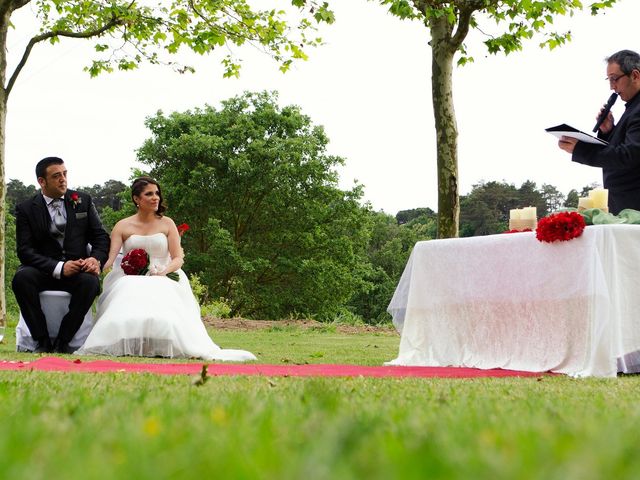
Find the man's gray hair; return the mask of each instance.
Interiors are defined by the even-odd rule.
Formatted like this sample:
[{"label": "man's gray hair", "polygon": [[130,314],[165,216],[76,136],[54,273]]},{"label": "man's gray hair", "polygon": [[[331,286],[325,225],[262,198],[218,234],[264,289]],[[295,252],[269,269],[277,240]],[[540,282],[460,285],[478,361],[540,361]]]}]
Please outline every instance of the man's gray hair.
[{"label": "man's gray hair", "polygon": [[623,73],[626,75],[630,74],[634,69],[640,71],[640,55],[634,51],[628,50],[622,50],[616,53],[605,59],[609,64],[614,63],[618,64]]}]

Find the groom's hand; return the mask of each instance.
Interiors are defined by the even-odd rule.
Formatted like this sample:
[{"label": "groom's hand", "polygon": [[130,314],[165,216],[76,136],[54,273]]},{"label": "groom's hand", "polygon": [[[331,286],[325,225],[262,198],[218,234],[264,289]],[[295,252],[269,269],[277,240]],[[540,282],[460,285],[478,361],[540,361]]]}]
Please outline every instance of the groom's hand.
[{"label": "groom's hand", "polygon": [[75,275],[81,272],[82,268],[83,260],[67,260],[63,265],[62,273],[64,277],[70,277]]},{"label": "groom's hand", "polygon": [[82,264],[82,271],[96,275],[100,275],[100,263],[95,257],[90,257],[83,260],[81,260]]}]

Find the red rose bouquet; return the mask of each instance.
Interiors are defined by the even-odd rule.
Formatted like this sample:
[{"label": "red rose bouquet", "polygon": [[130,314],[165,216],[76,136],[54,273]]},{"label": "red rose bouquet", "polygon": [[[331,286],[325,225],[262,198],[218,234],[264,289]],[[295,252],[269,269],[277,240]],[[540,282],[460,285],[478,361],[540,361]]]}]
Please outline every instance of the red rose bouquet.
[{"label": "red rose bouquet", "polygon": [[580,236],[583,232],[586,225],[583,216],[576,212],[560,212],[543,218],[538,221],[536,232],[536,238],[542,242],[567,241]]},{"label": "red rose bouquet", "polygon": [[149,256],[144,249],[133,249],[124,256],[121,262],[121,267],[126,275],[145,275],[148,273],[149,261]]},{"label": "red rose bouquet", "polygon": [[[143,249],[133,249],[126,254],[123,258],[120,265],[126,275],[147,275],[149,271],[150,261],[148,253]],[[179,276],[177,272],[171,272],[165,275],[175,281],[179,281]]]}]

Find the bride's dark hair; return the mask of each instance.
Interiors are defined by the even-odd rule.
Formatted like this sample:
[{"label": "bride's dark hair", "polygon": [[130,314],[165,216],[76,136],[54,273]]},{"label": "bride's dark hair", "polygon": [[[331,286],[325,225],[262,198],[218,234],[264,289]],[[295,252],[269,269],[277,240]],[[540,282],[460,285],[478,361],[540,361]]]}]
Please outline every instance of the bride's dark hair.
[{"label": "bride's dark hair", "polygon": [[133,183],[131,187],[131,197],[135,204],[134,196],[140,197],[143,191],[148,185],[152,184],[157,186],[160,200],[156,214],[160,216],[166,211],[166,207],[163,202],[163,198],[161,188],[158,182],[154,179],[147,176],[143,176],[136,179]]}]

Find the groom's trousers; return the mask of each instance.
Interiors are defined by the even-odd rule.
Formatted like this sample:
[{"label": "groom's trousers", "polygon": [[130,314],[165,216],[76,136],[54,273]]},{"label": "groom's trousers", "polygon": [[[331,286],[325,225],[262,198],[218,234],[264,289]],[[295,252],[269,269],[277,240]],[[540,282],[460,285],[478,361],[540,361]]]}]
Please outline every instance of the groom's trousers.
[{"label": "groom's trousers", "polygon": [[100,284],[98,276],[84,272],[68,277],[57,279],[43,273],[38,269],[27,266],[20,266],[13,279],[12,287],[23,317],[34,340],[41,342],[49,338],[46,319],[41,307],[39,293],[48,290],[66,291],[71,294],[68,313],[62,319],[58,335],[58,343],[67,344],[71,341],[81,325],[94,300],[100,291]]}]

